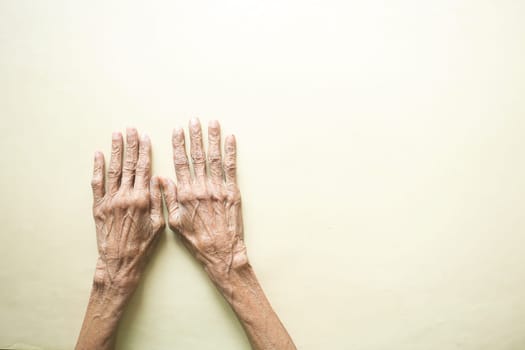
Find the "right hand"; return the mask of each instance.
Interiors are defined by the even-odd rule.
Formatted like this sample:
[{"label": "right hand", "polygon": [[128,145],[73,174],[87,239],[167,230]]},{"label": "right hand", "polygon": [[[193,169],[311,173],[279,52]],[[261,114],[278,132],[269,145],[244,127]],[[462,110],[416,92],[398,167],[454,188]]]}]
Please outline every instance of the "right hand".
[{"label": "right hand", "polygon": [[145,266],[165,225],[162,213],[162,202],[159,180],[155,176],[150,182],[151,172],[151,144],[148,136],[143,136],[140,141],[136,129],[130,127],[127,131],[126,154],[124,155],[122,135],[118,133],[113,133],[112,144],[112,150],[107,182],[107,192],[105,184],[104,156],[100,151],[95,154],[94,172],[92,183],[94,197],[93,212],[96,226],[99,255],[94,280],[95,285],[114,288],[127,295],[131,295],[138,283]]}]

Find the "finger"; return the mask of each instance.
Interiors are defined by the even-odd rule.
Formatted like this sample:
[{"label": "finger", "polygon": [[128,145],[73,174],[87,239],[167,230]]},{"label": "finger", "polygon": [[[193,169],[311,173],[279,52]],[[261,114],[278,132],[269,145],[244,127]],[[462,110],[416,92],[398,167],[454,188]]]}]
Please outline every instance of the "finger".
[{"label": "finger", "polygon": [[161,183],[162,185],[162,190],[166,202],[166,206],[168,210],[169,215],[170,214],[178,209],[177,195],[175,183],[170,179],[167,179],[163,178]]},{"label": "finger", "polygon": [[138,148],[139,144],[138,137],[138,131],[134,128],[127,128],[126,147],[126,151],[124,164],[123,169],[122,178],[122,182],[121,187],[129,188],[133,187],[136,167],[138,156]]},{"label": "finger", "polygon": [[150,139],[147,135],[143,135],[140,140],[139,153],[137,165],[136,169],[135,188],[140,190],[147,189],[150,181],[151,167],[151,143]]},{"label": "finger", "polygon": [[158,176],[154,176],[151,180],[150,187],[150,201],[151,215],[152,219],[156,221],[156,224],[160,227],[164,226],[164,216],[162,210],[162,200],[160,180]]},{"label": "finger", "polygon": [[197,182],[202,183],[204,182],[206,174],[206,170],[205,153],[203,148],[202,131],[200,121],[196,118],[192,118],[189,124],[190,138],[191,145],[190,149],[193,167],[194,168],[195,178]]},{"label": "finger", "polygon": [[236,161],[236,141],[234,135],[228,135],[225,140],[225,153],[224,168],[226,183],[229,184],[236,184],[237,181],[236,176],[236,170],[237,166]]},{"label": "finger", "polygon": [[91,183],[92,188],[93,192],[94,202],[97,203],[102,200],[105,194],[104,171],[105,171],[104,158],[103,154],[101,152],[97,151],[94,156],[94,160],[93,175]]},{"label": "finger", "polygon": [[112,136],[112,148],[111,153],[110,164],[108,172],[108,189],[110,194],[113,194],[117,192],[120,185],[121,178],[122,172],[122,163],[123,141],[122,134],[119,132],[114,132]]},{"label": "finger", "polygon": [[242,239],[244,237],[243,224],[242,213],[242,209],[240,200],[240,196],[235,198],[228,211],[229,216],[228,219],[228,230],[231,232],[237,232]]},{"label": "finger", "polygon": [[166,205],[168,212],[169,222],[171,226],[176,228],[180,225],[179,214],[179,208],[177,200],[177,192],[175,184],[171,179],[162,178],[161,182],[162,186],[162,192],[163,192]]},{"label": "finger", "polygon": [[215,120],[209,121],[208,130],[208,158],[210,177],[213,183],[221,183],[223,180],[223,174],[220,143],[221,145],[220,130],[220,124]]},{"label": "finger", "polygon": [[182,128],[175,128],[173,131],[172,141],[173,151],[173,157],[175,169],[177,180],[179,184],[186,185],[190,183],[191,177],[189,168],[189,164],[186,152],[185,143],[185,139],[184,132]]}]

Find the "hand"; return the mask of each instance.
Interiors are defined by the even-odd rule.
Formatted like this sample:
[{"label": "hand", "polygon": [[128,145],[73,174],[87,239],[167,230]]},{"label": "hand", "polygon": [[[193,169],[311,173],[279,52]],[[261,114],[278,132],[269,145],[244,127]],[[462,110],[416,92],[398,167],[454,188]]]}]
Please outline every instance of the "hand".
[{"label": "hand", "polygon": [[213,279],[224,277],[230,270],[247,264],[248,260],[243,239],[243,227],[241,209],[241,197],[236,181],[236,142],[233,135],[226,137],[224,150],[225,158],[223,163],[221,153],[221,137],[220,124],[216,121],[210,121],[208,129],[208,174],[207,176],[206,157],[203,147],[201,124],[198,119],[191,119],[189,127],[191,145],[190,149],[195,177],[190,175],[190,167],[186,153],[184,131],[180,128],[175,129],[172,136],[173,156],[177,181],[177,187],[172,180],[163,179],[162,184],[169,215],[168,223],[172,229],[180,233],[183,242],[188,249],[203,265]]},{"label": "hand", "polygon": [[160,234],[163,230],[165,225],[162,210],[162,202],[159,179],[155,177],[150,182],[151,164],[151,144],[148,136],[144,136],[139,140],[137,130],[132,128],[127,130],[127,144],[124,164],[122,160],[123,152],[123,141],[121,133],[114,133],[112,139],[112,148],[108,176],[108,190],[105,190],[104,156],[100,151],[95,154],[94,170],[92,184],[94,198],[93,211],[96,227],[99,256],[96,269],[94,281],[95,285],[115,288],[123,293],[131,294],[137,285],[141,274]]},{"label": "hand", "polygon": [[162,200],[159,180],[155,177],[150,180],[151,166],[151,144],[148,136],[143,136],[140,141],[136,129],[127,129],[127,144],[124,164],[122,163],[123,149],[123,141],[121,133],[114,133],[112,139],[112,150],[108,176],[108,190],[105,185],[105,163],[103,153],[95,152],[92,186],[94,196],[93,211],[96,227],[99,256],[95,273],[92,291],[76,347],[77,350],[94,349],[109,350],[114,349],[117,331],[125,306],[136,288],[147,261],[165,225],[162,210]]},{"label": "hand", "polygon": [[197,119],[193,119],[189,124],[192,162],[195,176],[191,176],[189,163],[186,153],[184,131],[179,128],[175,129],[172,137],[177,186],[172,180],[162,179],[162,186],[169,214],[168,223],[172,229],[179,232],[183,242],[189,250],[203,265],[209,276],[237,316],[246,332],[253,349],[260,350],[291,350],[296,349],[291,338],[269,303],[249,263],[243,238],[243,230],[240,193],[236,181],[236,144],[234,136],[228,136],[225,141],[224,162],[222,161],[220,145],[220,127],[217,121],[210,121],[208,131],[208,176],[205,153],[203,147],[201,126]]}]

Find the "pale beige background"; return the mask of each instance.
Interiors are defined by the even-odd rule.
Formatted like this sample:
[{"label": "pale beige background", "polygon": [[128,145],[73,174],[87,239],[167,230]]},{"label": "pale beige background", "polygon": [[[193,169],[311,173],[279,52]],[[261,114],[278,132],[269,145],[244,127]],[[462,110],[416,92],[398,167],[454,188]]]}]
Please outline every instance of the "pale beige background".
[{"label": "pale beige background", "polygon": [[[523,1],[240,1],[0,1],[0,113],[1,119],[0,232],[0,347],[20,342],[48,349],[71,349],[76,340],[89,293],[96,253],[89,184],[93,150],[109,151],[111,132],[135,125],[153,139],[155,173],[172,176],[170,137],[172,127],[186,124],[191,116],[221,120],[224,132],[237,134],[239,149],[239,177],[243,197],[248,251],[265,290],[300,349],[419,350],[525,350],[525,26]],[[249,347],[240,326],[200,269],[170,232],[166,232],[144,281],[127,312],[119,334],[119,349],[245,349]]]}]

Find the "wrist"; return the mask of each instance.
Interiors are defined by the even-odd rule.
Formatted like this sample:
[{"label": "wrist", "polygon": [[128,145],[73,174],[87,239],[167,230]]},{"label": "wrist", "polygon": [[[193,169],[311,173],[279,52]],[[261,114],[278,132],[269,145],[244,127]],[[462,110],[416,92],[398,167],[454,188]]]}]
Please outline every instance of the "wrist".
[{"label": "wrist", "polygon": [[223,296],[234,309],[236,305],[240,300],[238,296],[248,294],[262,294],[259,283],[257,279],[254,271],[247,259],[245,263],[230,268],[226,268],[223,266],[205,266],[205,270],[212,281]]},{"label": "wrist", "polygon": [[109,321],[114,321],[118,322],[122,315],[125,307],[132,294],[114,286],[115,285],[107,284],[93,283],[88,306],[97,311],[97,315]]},{"label": "wrist", "polygon": [[221,259],[217,261],[206,263],[204,264],[204,268],[209,277],[219,290],[229,289],[238,287],[244,279],[253,279],[255,276],[252,268],[249,262],[245,250],[239,254],[235,254],[229,259]]},{"label": "wrist", "polygon": [[136,288],[136,283],[125,277],[109,279],[106,273],[101,274],[100,272],[105,270],[99,269],[99,266],[97,266],[92,286],[88,307],[89,309],[93,310],[96,315],[108,323],[116,326],[122,316],[126,305]]},{"label": "wrist", "polygon": [[97,263],[93,280],[92,292],[98,297],[110,297],[113,299],[122,299],[126,300],[131,296],[138,285],[140,277],[140,272],[132,269],[127,269],[125,274],[121,273],[109,273],[110,269],[106,265],[100,257]]}]

